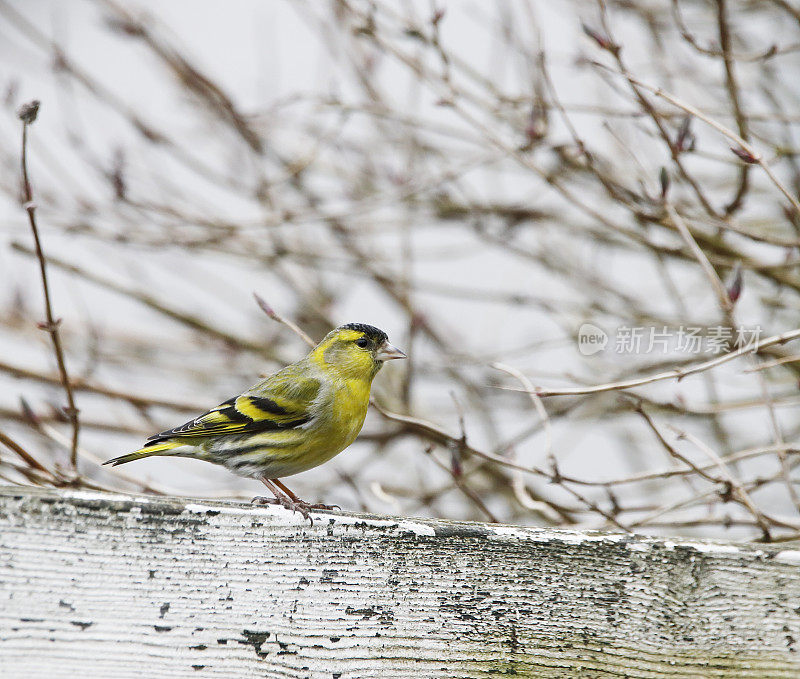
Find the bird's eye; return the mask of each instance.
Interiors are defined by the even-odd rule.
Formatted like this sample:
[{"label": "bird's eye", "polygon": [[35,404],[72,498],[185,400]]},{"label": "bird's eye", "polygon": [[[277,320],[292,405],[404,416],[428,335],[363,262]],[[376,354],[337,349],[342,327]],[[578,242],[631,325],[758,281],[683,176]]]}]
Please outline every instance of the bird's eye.
[{"label": "bird's eye", "polygon": [[362,348],[366,348],[367,347],[369,343],[367,339],[363,337],[356,340],[356,345]]}]

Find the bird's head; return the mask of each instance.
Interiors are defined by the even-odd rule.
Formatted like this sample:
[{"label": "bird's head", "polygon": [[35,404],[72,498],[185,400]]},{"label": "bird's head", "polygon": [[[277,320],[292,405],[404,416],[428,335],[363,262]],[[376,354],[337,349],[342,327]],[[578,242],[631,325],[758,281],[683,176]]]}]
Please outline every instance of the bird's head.
[{"label": "bird's head", "polygon": [[322,340],[312,352],[311,358],[324,368],[335,370],[344,376],[354,378],[372,379],[386,360],[406,358],[404,353],[389,343],[386,333],[379,329],[369,325],[357,323],[350,323],[334,329]]}]

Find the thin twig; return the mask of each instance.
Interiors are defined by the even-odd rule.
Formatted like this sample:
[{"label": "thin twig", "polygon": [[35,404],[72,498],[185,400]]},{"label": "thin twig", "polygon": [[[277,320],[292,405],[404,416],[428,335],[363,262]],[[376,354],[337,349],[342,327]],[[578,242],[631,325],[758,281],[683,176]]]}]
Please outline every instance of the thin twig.
[{"label": "thin twig", "polygon": [[700,265],[709,281],[717,297],[718,302],[724,313],[729,315],[733,310],[734,306],[725,287],[707,257],[694,238],[686,224],[669,201],[664,200],[664,207],[671,221],[675,226]]},{"label": "thin twig", "polygon": [[64,410],[72,425],[72,436],[70,450],[70,460],[73,472],[77,473],[79,426],[78,410],[75,403],[73,392],[68,375],[59,330],[60,319],[55,319],[52,310],[45,258],[41,244],[35,216],[35,206],[27,166],[27,150],[28,128],[36,119],[40,103],[35,100],[20,108],[18,115],[23,124],[22,135],[21,167],[25,205],[35,245],[36,254],[39,262],[45,306],[46,322],[40,326],[51,335],[55,355],[61,382],[65,391],[68,405]]},{"label": "thin twig", "polygon": [[[740,89],[735,73],[734,62],[731,45],[731,38],[726,0],[717,0],[717,14],[720,42],[726,77],[726,85],[740,136],[746,141],[749,141],[749,126],[747,118],[742,107]],[[732,215],[741,207],[749,187],[749,176],[750,164],[744,163],[739,166],[739,182],[733,199],[725,208],[726,215]]]},{"label": "thin twig", "polygon": [[8,448],[14,452],[30,467],[38,470],[47,474],[53,473],[45,467],[20,445],[9,436],[0,431],[0,443],[2,443]]},{"label": "thin twig", "polygon": [[[766,378],[763,372],[756,372],[762,395],[763,402],[767,409],[775,443],[779,447],[778,452],[778,457],[781,467],[784,482],[788,493],[796,509],[800,512],[800,500],[793,481],[791,477],[791,471],[789,466],[785,449],[783,448],[785,441],[779,420],[775,411],[775,405],[771,394],[768,387]],[[754,363],[758,359],[754,357]]]},{"label": "thin twig", "polygon": [[552,457],[552,428],[549,416],[545,407],[535,388],[530,381],[522,372],[511,366],[498,362],[495,362],[490,366],[516,378],[522,385],[524,390],[529,394],[542,424],[545,434],[545,447],[544,456],[548,458]]},{"label": "thin twig", "polygon": [[764,361],[752,367],[743,370],[744,373],[751,373],[766,370],[770,368],[775,367],[789,363],[800,362],[800,353],[791,355],[768,361]]},{"label": "thin twig", "polygon": [[313,348],[316,346],[316,342],[292,321],[281,316],[262,298],[255,292],[252,293],[257,303],[267,316],[273,320],[286,326],[301,338],[309,347]]}]

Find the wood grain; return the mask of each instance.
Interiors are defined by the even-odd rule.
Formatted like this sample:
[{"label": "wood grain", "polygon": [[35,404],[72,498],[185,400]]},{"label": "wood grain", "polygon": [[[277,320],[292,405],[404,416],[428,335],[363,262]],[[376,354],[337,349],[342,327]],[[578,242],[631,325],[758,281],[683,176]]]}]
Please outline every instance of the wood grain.
[{"label": "wood grain", "polygon": [[789,547],[744,546],[590,533],[317,512],[313,526],[280,508],[205,501],[7,487],[0,489],[0,677],[50,678],[91,676],[96,678],[237,677],[356,679],[414,677],[479,678],[508,675],[527,677],[741,677],[800,678],[800,550]]}]

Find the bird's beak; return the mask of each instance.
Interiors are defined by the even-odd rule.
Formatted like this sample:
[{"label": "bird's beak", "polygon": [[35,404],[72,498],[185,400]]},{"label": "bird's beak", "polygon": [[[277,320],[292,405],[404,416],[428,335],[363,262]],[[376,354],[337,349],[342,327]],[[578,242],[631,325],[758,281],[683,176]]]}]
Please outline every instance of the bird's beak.
[{"label": "bird's beak", "polygon": [[379,361],[384,361],[394,359],[403,359],[407,358],[406,354],[385,340],[378,350],[375,358]]}]

